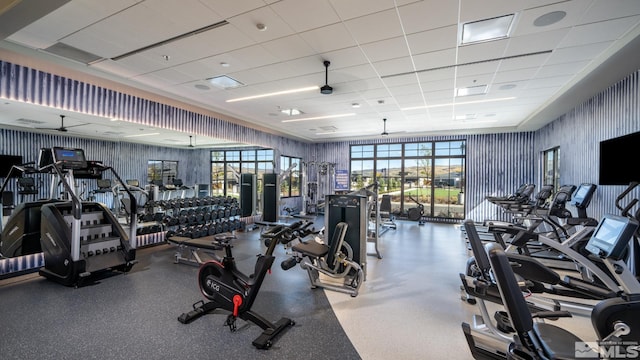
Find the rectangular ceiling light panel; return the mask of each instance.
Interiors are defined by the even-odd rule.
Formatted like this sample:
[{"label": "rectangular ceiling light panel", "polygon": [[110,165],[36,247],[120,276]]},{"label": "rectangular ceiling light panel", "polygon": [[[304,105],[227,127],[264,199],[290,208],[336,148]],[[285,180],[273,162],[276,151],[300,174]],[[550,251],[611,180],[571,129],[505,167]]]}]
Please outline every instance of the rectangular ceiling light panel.
[{"label": "rectangular ceiling light panel", "polygon": [[470,22],[462,24],[461,37],[460,45],[464,45],[507,38],[514,22],[515,14],[511,14],[493,18]]},{"label": "rectangular ceiling light panel", "polygon": [[222,76],[218,76],[207,79],[211,84],[219,88],[224,89],[230,89],[245,86],[245,84],[234,79],[226,75],[220,75]]}]

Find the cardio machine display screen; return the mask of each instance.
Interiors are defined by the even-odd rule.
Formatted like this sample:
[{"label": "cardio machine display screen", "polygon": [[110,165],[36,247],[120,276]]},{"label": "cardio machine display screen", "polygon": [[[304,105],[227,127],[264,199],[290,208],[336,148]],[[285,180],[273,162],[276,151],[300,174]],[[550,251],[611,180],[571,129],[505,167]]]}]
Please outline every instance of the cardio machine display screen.
[{"label": "cardio machine display screen", "polygon": [[55,163],[60,162],[63,169],[81,169],[87,167],[87,162],[84,153],[83,149],[74,149],[54,147],[53,150],[53,155]]},{"label": "cardio machine display screen", "polygon": [[609,257],[615,260],[619,260],[631,238],[638,226],[638,223],[629,218],[611,215],[605,215],[599,224],[585,248],[595,255],[603,257]]}]

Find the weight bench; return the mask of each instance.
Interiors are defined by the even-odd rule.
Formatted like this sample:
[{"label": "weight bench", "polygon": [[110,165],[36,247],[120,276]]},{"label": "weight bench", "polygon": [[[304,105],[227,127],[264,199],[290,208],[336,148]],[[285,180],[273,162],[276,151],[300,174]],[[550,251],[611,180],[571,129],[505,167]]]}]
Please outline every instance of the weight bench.
[{"label": "weight bench", "polygon": [[204,263],[199,253],[200,251],[211,254],[215,257],[211,252],[221,250],[224,248],[219,244],[222,240],[227,241],[236,237],[229,233],[226,234],[218,234],[195,239],[177,236],[166,238],[169,243],[177,246],[177,250],[174,256],[175,261],[173,262],[195,266],[199,266]]}]

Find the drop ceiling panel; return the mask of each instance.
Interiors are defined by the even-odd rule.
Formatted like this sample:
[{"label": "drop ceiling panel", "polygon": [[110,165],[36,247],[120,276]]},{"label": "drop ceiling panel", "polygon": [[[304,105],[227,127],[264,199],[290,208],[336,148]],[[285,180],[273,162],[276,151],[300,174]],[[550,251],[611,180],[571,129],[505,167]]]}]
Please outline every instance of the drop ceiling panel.
[{"label": "drop ceiling panel", "polygon": [[569,32],[568,28],[554,30],[524,35],[510,38],[508,42],[507,48],[504,54],[506,56],[514,56],[524,54],[547,51],[553,50],[566,37]]},{"label": "drop ceiling panel", "polygon": [[285,0],[272,4],[271,7],[275,12],[297,32],[301,32],[337,23],[340,19],[327,0]]},{"label": "drop ceiling panel", "polygon": [[273,55],[272,56],[276,57],[281,61],[289,60],[309,56],[315,54],[315,51],[304,40],[300,35],[292,35],[260,44]]},{"label": "drop ceiling panel", "polygon": [[388,39],[361,45],[360,47],[369,61],[374,62],[396,58],[409,56],[409,51],[405,37],[401,36],[394,38]]},{"label": "drop ceiling panel", "polygon": [[635,0],[617,0],[614,2],[607,0],[594,0],[593,4],[581,18],[579,24],[586,24],[598,22],[604,20],[620,18],[635,15],[640,15],[640,4]]},{"label": "drop ceiling panel", "polygon": [[[512,36],[516,37],[539,32],[544,32],[564,28],[569,28],[577,24],[584,13],[588,9],[592,2],[588,1],[577,1],[566,1],[539,7],[530,8],[520,13],[517,26],[514,29]],[[565,17],[556,23],[544,26],[538,26],[534,25],[535,20],[539,17],[546,14],[563,10],[566,14]]]},{"label": "drop ceiling panel", "polygon": [[398,8],[404,30],[406,34],[413,34],[419,32],[445,27],[457,24],[458,12],[458,1],[427,0],[412,3]]},{"label": "drop ceiling panel", "polygon": [[[254,10],[243,13],[231,18],[227,18],[229,23],[233,24],[235,27],[256,42],[262,42],[276,39],[294,34],[294,30],[280,17],[269,7],[261,7]],[[258,23],[267,27],[261,32],[257,27]]]},{"label": "drop ceiling panel", "polygon": [[462,46],[458,48],[457,60],[456,63],[461,64],[499,58],[503,57],[509,42],[509,40],[500,40]]},{"label": "drop ceiling panel", "polygon": [[319,53],[331,51],[355,46],[356,43],[351,36],[348,30],[343,23],[337,23],[326,26],[301,33],[300,35],[310,47]]},{"label": "drop ceiling panel", "polygon": [[358,17],[386,10],[393,8],[393,3],[387,0],[351,0],[347,1],[341,0],[330,0],[331,5],[342,20],[348,20],[352,18]]},{"label": "drop ceiling panel", "polygon": [[456,59],[456,49],[448,49],[446,50],[438,51],[416,55],[413,56],[413,61],[415,65],[416,70],[419,71],[432,69],[436,69],[442,67],[448,67],[457,64]]},{"label": "drop ceiling panel", "polygon": [[376,41],[402,36],[403,34],[402,28],[395,9],[393,10],[388,10],[373,14],[345,21],[347,27],[358,44],[362,45]]},{"label": "drop ceiling panel", "polygon": [[62,38],[116,12],[120,11],[136,3],[137,0],[104,1],[100,0],[91,0],[89,1],[76,2],[61,7],[9,37],[8,39],[20,43],[25,43],[34,48],[45,48],[52,45]]},{"label": "drop ceiling panel", "polygon": [[605,42],[619,39],[621,37],[627,32],[637,25],[640,18],[640,16],[634,16],[625,18],[583,25],[574,27],[565,39],[561,42],[560,47],[570,47],[584,45],[591,43]]},{"label": "drop ceiling panel", "polygon": [[572,47],[559,48],[553,51],[546,63],[548,65],[563,63],[592,60],[596,58],[604,51],[612,45],[612,42],[602,42]]},{"label": "drop ceiling panel", "polygon": [[266,6],[266,3],[262,0],[244,0],[240,1],[236,0],[200,0],[200,2],[223,17],[227,19],[250,11],[256,9]]},{"label": "drop ceiling panel", "polygon": [[[460,15],[460,21],[464,23],[464,22],[481,20],[514,13],[522,10],[526,6],[532,6],[525,0],[492,0],[488,2],[471,0],[461,0]],[[550,3],[554,2],[553,0],[545,1],[545,2]]]},{"label": "drop ceiling panel", "polygon": [[407,35],[407,41],[412,54],[418,54],[437,51],[447,49],[455,48],[457,44],[457,26],[450,26],[436,29]]}]

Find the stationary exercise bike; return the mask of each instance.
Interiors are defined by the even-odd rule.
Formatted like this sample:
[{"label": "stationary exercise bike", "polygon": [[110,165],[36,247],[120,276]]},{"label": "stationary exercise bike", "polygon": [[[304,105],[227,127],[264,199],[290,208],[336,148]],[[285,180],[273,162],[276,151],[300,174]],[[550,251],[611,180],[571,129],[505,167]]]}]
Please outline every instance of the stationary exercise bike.
[{"label": "stationary exercise bike", "polygon": [[264,255],[259,255],[256,262],[254,273],[248,276],[239,271],[233,258],[231,241],[235,236],[219,234],[215,236],[215,241],[226,250],[224,258],[206,262],[201,265],[198,275],[198,283],[202,293],[209,302],[199,301],[193,305],[193,310],[179,316],[177,320],[184,324],[188,324],[194,320],[217,309],[222,309],[230,312],[225,323],[233,333],[236,329],[236,318],[255,323],[265,331],[251,343],[259,349],[267,349],[271,347],[274,340],[283,330],[296,324],[292,319],[283,318],[273,323],[251,310],[253,304],[267,272],[276,258],[272,255],[276,245],[284,238],[301,226],[303,222],[297,222],[285,227],[274,235]]},{"label": "stationary exercise bike", "polygon": [[424,205],[419,202],[414,198],[410,195],[409,196],[410,199],[417,204],[417,206],[413,208],[408,209],[407,214],[408,219],[412,221],[417,221],[419,226],[420,225],[424,225],[424,222],[425,223],[423,219],[424,213]]}]

